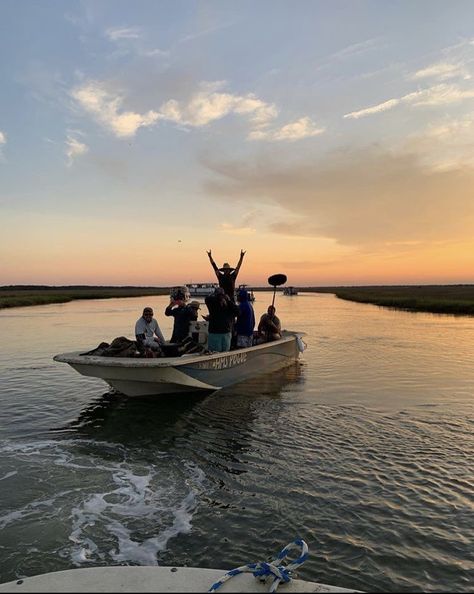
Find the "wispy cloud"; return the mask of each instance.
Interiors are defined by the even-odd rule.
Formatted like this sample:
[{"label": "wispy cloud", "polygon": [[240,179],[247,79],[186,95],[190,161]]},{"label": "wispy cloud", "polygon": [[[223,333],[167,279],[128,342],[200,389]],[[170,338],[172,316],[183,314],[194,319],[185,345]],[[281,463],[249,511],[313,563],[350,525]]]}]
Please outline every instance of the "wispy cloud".
[{"label": "wispy cloud", "polygon": [[474,111],[459,118],[444,117],[440,122],[430,124],[426,130],[421,134],[411,136],[406,143],[406,149],[419,155],[421,160],[432,169],[441,171],[456,170],[461,170],[474,166]]},{"label": "wispy cloud", "polygon": [[170,52],[159,48],[147,47],[146,36],[140,27],[135,26],[133,27],[121,27],[109,28],[105,31],[105,35],[108,40],[116,44],[120,49],[112,55],[116,56],[120,56],[124,54],[133,53],[139,56],[150,58],[157,57],[163,58],[169,56]]},{"label": "wispy cloud", "polygon": [[111,41],[115,42],[121,40],[139,39],[141,36],[141,29],[138,27],[117,27],[115,28],[108,28],[105,33],[106,37]]},{"label": "wispy cloud", "polygon": [[192,95],[188,102],[182,102],[172,99],[164,103],[159,110],[163,118],[181,125],[196,127],[205,126],[211,122],[222,118],[232,113],[247,116],[255,128],[266,126],[278,113],[276,106],[261,100],[251,93],[242,96],[220,92],[225,82],[218,81],[211,83],[202,83],[200,90]]},{"label": "wispy cloud", "polygon": [[233,225],[229,223],[223,222],[220,226],[220,231],[227,234],[236,235],[252,235],[256,233],[256,229],[252,227],[248,226],[238,227]]},{"label": "wispy cloud", "polygon": [[445,62],[439,62],[419,70],[412,74],[410,78],[413,80],[417,80],[429,78],[435,78],[436,80],[443,81],[451,78],[460,77],[466,80],[471,79],[469,72],[463,64],[457,64]]},{"label": "wispy cloud", "polygon": [[315,123],[308,117],[303,117],[296,121],[272,130],[268,129],[258,129],[253,131],[249,134],[249,138],[253,140],[288,141],[295,141],[325,133],[325,128],[317,127]]},{"label": "wispy cloud", "polygon": [[380,38],[373,38],[366,40],[349,45],[334,53],[329,58],[342,59],[347,58],[367,52],[376,48]]},{"label": "wispy cloud", "polygon": [[218,32],[235,25],[235,22],[228,22],[226,23],[219,23],[193,32],[182,37],[178,41],[178,43],[186,43],[214,33]]},{"label": "wispy cloud", "polygon": [[0,132],[0,160],[3,160],[4,157],[3,152],[3,148],[7,141],[7,139],[6,134],[1,131]]},{"label": "wispy cloud", "polygon": [[225,83],[215,82],[202,84],[203,89],[193,95],[187,103],[181,103],[175,100],[171,100],[162,105],[159,113],[166,119],[181,125],[197,127],[202,126],[231,114],[246,116],[251,124],[251,129],[248,136],[249,140],[294,141],[321,134],[326,130],[318,126],[307,116],[279,127],[270,127],[279,114],[278,108],[272,103],[268,103],[260,99],[251,93],[244,95],[236,95],[219,91]]},{"label": "wispy cloud", "polygon": [[147,127],[156,123],[160,118],[159,114],[151,110],[143,114],[125,110],[120,110],[124,99],[119,95],[115,95],[108,91],[103,84],[96,81],[89,81],[83,85],[75,88],[71,91],[71,95],[85,111],[92,115],[99,123],[112,132],[118,137],[129,137],[134,136],[140,127]]},{"label": "wispy cloud", "polygon": [[378,113],[390,110],[391,109],[400,103],[400,99],[391,99],[384,102],[371,107],[365,108],[358,111],[348,113],[343,116],[345,118],[359,119],[359,118]]},{"label": "wispy cloud", "polygon": [[67,164],[69,168],[73,163],[76,158],[88,152],[89,148],[86,144],[80,141],[70,132],[67,136],[65,143],[66,144],[66,148]]},{"label": "wispy cloud", "polygon": [[474,89],[464,89],[456,85],[439,84],[428,88],[410,93],[398,98],[394,98],[378,104],[356,111],[345,114],[343,117],[347,119],[357,119],[390,110],[400,104],[408,104],[416,107],[427,106],[438,106],[451,104],[474,98]]}]

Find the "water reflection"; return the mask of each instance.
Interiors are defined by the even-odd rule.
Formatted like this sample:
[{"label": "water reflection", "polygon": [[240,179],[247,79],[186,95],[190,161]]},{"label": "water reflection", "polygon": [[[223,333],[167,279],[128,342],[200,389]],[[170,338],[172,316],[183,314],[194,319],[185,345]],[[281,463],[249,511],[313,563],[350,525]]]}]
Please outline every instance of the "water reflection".
[{"label": "water reflection", "polygon": [[181,416],[187,413],[203,399],[206,395],[194,394],[190,395],[172,394],[157,398],[150,397],[144,398],[131,398],[112,391],[103,394],[81,410],[77,418],[63,427],[50,430],[54,432],[70,432],[109,441],[118,441],[129,444],[136,443],[163,437],[163,432],[173,426]]},{"label": "water reflection", "polygon": [[206,429],[204,419],[213,420],[213,427],[230,426],[239,431],[253,420],[252,401],[256,399],[279,398],[288,387],[302,382],[302,365],[297,363],[286,368],[270,374],[265,374],[232,387],[212,393],[202,393],[172,394],[155,397],[128,397],[114,391],[108,391],[88,404],[80,412],[77,418],[63,426],[50,429],[51,432],[68,434],[73,433],[110,441],[117,441],[129,443],[156,439],[163,440],[172,428],[175,433],[183,418],[190,420],[191,413],[197,408],[193,419],[201,419],[195,428],[196,431]]}]

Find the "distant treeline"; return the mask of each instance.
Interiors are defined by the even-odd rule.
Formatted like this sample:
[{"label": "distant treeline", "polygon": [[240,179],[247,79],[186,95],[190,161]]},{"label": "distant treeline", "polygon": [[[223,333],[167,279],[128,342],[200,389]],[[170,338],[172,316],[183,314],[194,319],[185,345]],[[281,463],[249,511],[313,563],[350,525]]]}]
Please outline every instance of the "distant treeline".
[{"label": "distant treeline", "polygon": [[[301,292],[310,292],[333,293],[339,298],[364,303],[413,311],[470,315],[474,315],[474,285],[460,284],[456,285],[409,285],[387,286],[369,286],[295,287]],[[78,299],[99,299],[156,295],[168,295],[172,287],[149,287],[123,286],[119,287],[78,285],[60,286],[34,285],[10,285],[0,287],[0,308],[25,306],[67,302]],[[262,287],[253,287],[253,291],[273,291],[272,287],[264,286]]]}]

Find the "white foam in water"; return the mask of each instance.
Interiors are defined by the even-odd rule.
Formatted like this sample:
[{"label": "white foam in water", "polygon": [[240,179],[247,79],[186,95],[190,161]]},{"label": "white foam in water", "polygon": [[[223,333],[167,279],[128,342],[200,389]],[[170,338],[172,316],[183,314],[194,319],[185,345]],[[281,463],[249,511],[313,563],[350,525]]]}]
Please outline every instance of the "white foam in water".
[{"label": "white foam in water", "polygon": [[[67,522],[73,522],[68,537],[70,543],[57,552],[63,557],[69,558],[75,566],[99,562],[125,562],[143,565],[158,565],[157,554],[166,548],[169,540],[181,533],[190,533],[193,518],[205,480],[205,473],[194,464],[167,455],[164,459],[157,453],[152,464],[145,462],[139,450],[136,459],[119,444],[82,440],[42,441],[2,444],[1,451],[13,455],[23,479],[30,477],[32,486],[26,501],[0,518],[0,525],[39,521],[47,528],[48,523],[60,520],[67,531]],[[40,473],[43,467],[48,467],[48,479],[40,488],[32,477]],[[65,482],[74,488],[55,492],[57,480]],[[49,495],[42,492],[46,483],[52,487]],[[7,472],[3,478],[13,477],[16,472]]]},{"label": "white foam in water", "polygon": [[[75,544],[71,551],[71,559],[75,565],[106,559],[107,555],[115,562],[128,562],[144,565],[158,565],[157,553],[165,549],[169,540],[181,533],[188,533],[191,529],[193,516],[198,504],[199,485],[203,484],[205,476],[201,470],[190,464],[180,466],[190,472],[190,481],[172,470],[163,474],[163,469],[154,467],[148,475],[138,475],[130,468],[124,468],[123,464],[113,472],[112,480],[118,487],[103,493],[92,494],[80,505],[72,508],[73,528],[70,538]],[[100,551],[98,546],[91,536],[94,532],[99,534],[102,540],[111,540],[106,535],[113,536],[115,547]],[[150,532],[155,535],[148,537],[144,535]],[[162,483],[165,475],[166,482]]]}]

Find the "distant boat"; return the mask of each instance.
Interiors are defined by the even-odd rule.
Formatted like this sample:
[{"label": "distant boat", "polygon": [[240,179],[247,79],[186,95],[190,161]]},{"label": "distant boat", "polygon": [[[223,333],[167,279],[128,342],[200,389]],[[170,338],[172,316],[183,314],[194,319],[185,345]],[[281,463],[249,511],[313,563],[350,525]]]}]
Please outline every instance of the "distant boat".
[{"label": "distant boat", "polygon": [[298,291],[295,287],[291,286],[284,288],[283,295],[291,296],[296,295],[298,295]]},{"label": "distant boat", "polygon": [[190,298],[190,292],[187,286],[185,285],[181,285],[183,286],[175,286],[171,288],[170,293],[170,297],[175,300],[188,301]]},{"label": "distant boat", "polygon": [[215,290],[219,285],[216,283],[192,283],[187,285],[188,290],[191,297],[203,297],[208,296],[213,294]]},{"label": "distant boat", "polygon": [[239,290],[243,289],[246,290],[249,296],[249,301],[253,302],[254,300],[255,302],[255,297],[253,291],[253,290],[248,288],[248,285],[244,284],[242,284],[237,287],[235,297],[237,301],[237,295]]}]

